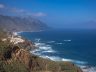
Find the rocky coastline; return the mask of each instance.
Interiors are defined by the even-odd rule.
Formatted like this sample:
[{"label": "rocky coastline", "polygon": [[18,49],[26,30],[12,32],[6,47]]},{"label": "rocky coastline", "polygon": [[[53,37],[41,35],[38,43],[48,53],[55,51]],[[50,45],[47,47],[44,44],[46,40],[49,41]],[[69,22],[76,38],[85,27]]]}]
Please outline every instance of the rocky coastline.
[{"label": "rocky coastline", "polygon": [[[36,49],[35,45],[32,42],[25,39],[20,36],[19,36],[15,33],[11,34],[13,35],[8,35],[8,37],[6,38],[2,38],[0,41],[0,48],[3,48],[1,49],[0,50],[4,49],[4,52],[0,51],[0,70],[1,70],[0,72],[82,72],[82,70],[74,64],[69,62],[58,62],[52,61],[48,59],[44,59],[37,56],[31,53],[30,54],[30,50]],[[1,46],[5,45],[4,46],[4,47]]]}]

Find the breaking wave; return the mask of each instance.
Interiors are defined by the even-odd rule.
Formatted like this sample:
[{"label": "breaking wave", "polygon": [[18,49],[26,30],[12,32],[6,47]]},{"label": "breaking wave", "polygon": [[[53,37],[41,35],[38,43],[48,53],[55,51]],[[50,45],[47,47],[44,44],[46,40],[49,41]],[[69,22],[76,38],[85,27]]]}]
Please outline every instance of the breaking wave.
[{"label": "breaking wave", "polygon": [[52,49],[51,45],[46,45],[48,44],[36,42],[35,45],[35,46],[38,48],[34,50],[33,53],[37,54],[40,53],[38,54],[47,53],[55,53],[56,51]]},{"label": "breaking wave", "polygon": [[63,40],[66,42],[71,42],[71,40]]},{"label": "breaking wave", "polygon": [[56,43],[54,44],[60,45],[64,44],[62,43]]},{"label": "breaking wave", "polygon": [[49,41],[46,43],[55,43],[55,41]]},{"label": "breaking wave", "polygon": [[[49,55],[43,54],[46,53],[57,53],[58,51],[53,50],[51,45],[49,45],[45,43],[40,42],[41,39],[36,39],[35,46],[38,48],[32,51],[29,51],[32,53],[39,56],[40,57],[47,59],[49,59],[55,61],[65,61],[74,63],[84,71],[82,72],[96,72],[96,67],[92,67],[87,65],[87,62],[83,61],[76,60],[63,58],[59,57],[60,56]],[[63,44],[61,43],[57,43],[54,41],[49,41],[48,43]],[[65,41],[69,41],[69,42],[72,40],[63,40]]]}]

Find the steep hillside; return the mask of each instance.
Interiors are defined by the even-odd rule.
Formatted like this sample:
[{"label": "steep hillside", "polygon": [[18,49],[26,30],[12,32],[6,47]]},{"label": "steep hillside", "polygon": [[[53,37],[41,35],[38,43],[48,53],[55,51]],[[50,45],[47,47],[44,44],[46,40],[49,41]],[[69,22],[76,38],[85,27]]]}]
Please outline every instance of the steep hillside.
[{"label": "steep hillside", "polygon": [[14,41],[10,41],[15,39],[18,38],[20,39],[18,40],[22,39],[21,37],[17,36],[13,38],[14,37],[9,38],[11,37],[7,37],[6,33],[0,30],[0,72],[82,72],[82,70],[74,64],[69,62],[58,62],[52,61],[48,59],[44,59],[37,56],[31,53],[30,54],[30,50],[36,49],[37,48],[33,45],[35,44],[31,42],[24,39],[23,40],[25,41],[21,42],[23,41],[16,43],[18,44],[14,44]]},{"label": "steep hillside", "polygon": [[0,49],[0,72],[82,72],[82,70],[75,65],[69,62],[57,62],[46,59],[43,59],[39,57],[32,54],[29,54],[31,53],[27,50],[23,48],[19,48],[18,46],[7,46],[7,45],[3,47],[3,46],[0,45],[1,50],[2,48],[5,50],[1,51]]},{"label": "steep hillside", "polygon": [[48,29],[48,26],[39,20],[35,19],[31,17],[20,17],[6,16],[0,15],[0,27],[7,31],[36,31]]}]

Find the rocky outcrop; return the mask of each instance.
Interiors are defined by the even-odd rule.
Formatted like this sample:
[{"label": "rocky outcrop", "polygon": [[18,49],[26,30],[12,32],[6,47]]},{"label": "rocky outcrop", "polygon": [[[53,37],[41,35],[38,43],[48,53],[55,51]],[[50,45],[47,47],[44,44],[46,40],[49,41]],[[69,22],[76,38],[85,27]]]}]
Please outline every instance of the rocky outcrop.
[{"label": "rocky outcrop", "polygon": [[30,69],[31,67],[32,62],[31,55],[29,52],[23,49],[21,49],[17,46],[15,46],[12,51],[12,59],[19,61],[25,64],[26,67]]},{"label": "rocky outcrop", "polygon": [[[34,70],[35,70],[35,66],[37,70],[38,68],[39,70],[39,66],[38,62],[35,61],[36,56],[32,56],[29,52],[28,50],[17,47],[19,46],[15,46],[9,50],[6,52],[5,51],[4,58],[6,64],[10,64],[15,61],[19,61],[19,62],[24,64],[29,71]],[[3,58],[2,55],[0,57]]]}]

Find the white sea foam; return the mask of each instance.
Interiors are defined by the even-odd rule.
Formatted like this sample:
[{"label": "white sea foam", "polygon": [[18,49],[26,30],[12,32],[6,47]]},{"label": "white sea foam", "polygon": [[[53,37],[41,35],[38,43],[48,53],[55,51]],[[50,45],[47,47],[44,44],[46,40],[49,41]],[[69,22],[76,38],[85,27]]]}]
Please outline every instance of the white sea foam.
[{"label": "white sea foam", "polygon": [[79,65],[77,66],[81,66],[78,64],[83,63],[81,64],[86,64],[86,62],[75,60],[63,58],[57,56],[53,56],[41,55],[40,57],[46,58],[54,61],[64,61],[71,62],[77,64]]},{"label": "white sea foam", "polygon": [[87,62],[75,60],[73,60],[73,62],[79,65],[83,65],[87,64]]},{"label": "white sea foam", "polygon": [[89,68],[85,68],[81,69],[84,71],[82,72],[96,72],[96,67],[90,67]]},{"label": "white sea foam", "polygon": [[40,38],[36,38],[35,40],[36,42],[40,42],[41,39]]},{"label": "white sea foam", "polygon": [[61,62],[62,61],[67,61],[72,62],[74,60],[62,58]]},{"label": "white sea foam", "polygon": [[58,45],[62,45],[64,43],[55,43]]},{"label": "white sea foam", "polygon": [[[47,58],[50,59],[54,61],[68,61],[78,64],[85,64],[86,62],[75,60],[69,59],[61,58],[57,56],[45,56],[41,54],[44,53],[54,53],[55,52],[56,53],[58,51],[53,50],[51,45],[46,45],[48,44],[37,42],[35,42],[35,46],[38,47],[38,48],[31,52],[33,53],[40,56],[40,54],[43,58]],[[60,44],[62,44],[61,42]]]},{"label": "white sea foam", "polygon": [[71,42],[71,40],[63,40],[66,42]]},{"label": "white sea foam", "polygon": [[37,52],[42,53],[52,53],[57,52],[53,50],[51,45],[48,45],[44,43],[39,43],[41,42],[37,43],[39,42],[35,42],[35,46],[39,48],[33,51],[36,53],[39,53]]},{"label": "white sea foam", "polygon": [[55,41],[49,41],[46,43],[55,43]]},{"label": "white sea foam", "polygon": [[17,35],[21,33],[23,33],[23,31],[18,31],[20,32],[15,32]]},{"label": "white sea foam", "polygon": [[13,35],[16,36],[19,34],[17,32],[13,32]]},{"label": "white sea foam", "polygon": [[41,56],[40,57],[52,60],[53,61],[60,61],[62,59],[60,57],[52,56],[43,55]]},{"label": "white sea foam", "polygon": [[54,53],[56,51],[52,50],[48,50],[50,51],[44,51],[41,53]]},{"label": "white sea foam", "polygon": [[[35,46],[39,48],[36,49],[30,52],[32,53],[39,56],[39,57],[45,58],[45,59],[49,59],[54,61],[67,61],[67,62],[71,62],[77,64],[77,66],[79,66],[82,69],[83,72],[96,72],[96,67],[89,67],[87,66],[87,62],[84,62],[85,61],[73,60],[73,59],[66,59],[66,58],[62,58],[57,56],[48,56],[48,55],[45,55],[41,53],[54,53],[54,52],[58,52],[52,49],[52,46],[51,45],[48,45],[44,43],[40,43],[39,41],[35,43]],[[67,40],[67,41],[71,41],[71,40]],[[66,41],[66,40],[65,40]]]},{"label": "white sea foam", "polygon": [[35,43],[34,43],[36,47],[46,46],[45,45],[45,43],[41,43],[37,42]]},{"label": "white sea foam", "polygon": [[76,65],[79,66],[82,70],[84,72],[96,72],[96,67],[92,66],[94,67],[90,66],[84,65]]}]

